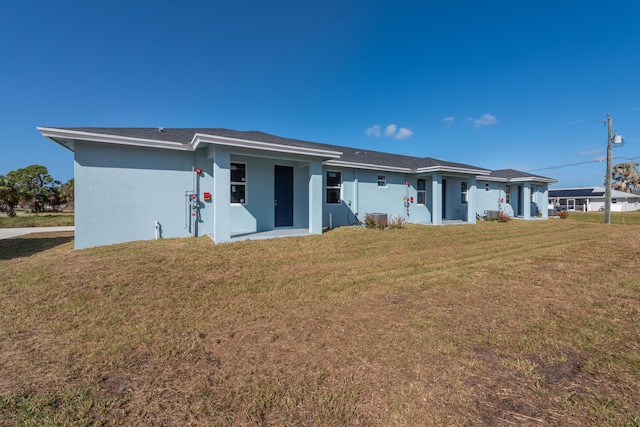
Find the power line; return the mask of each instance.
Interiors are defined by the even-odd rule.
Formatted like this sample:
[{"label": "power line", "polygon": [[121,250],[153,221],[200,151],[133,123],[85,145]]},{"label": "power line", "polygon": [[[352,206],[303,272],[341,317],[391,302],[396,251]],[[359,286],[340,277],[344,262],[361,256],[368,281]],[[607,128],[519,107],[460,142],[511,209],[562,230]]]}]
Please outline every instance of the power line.
[{"label": "power line", "polygon": [[614,157],[614,159],[620,159],[629,160],[633,160],[640,159],[640,156],[638,157],[629,158],[625,157]]},{"label": "power line", "polygon": [[[582,118],[582,119],[577,120],[564,124],[567,125],[567,126],[577,124],[585,121],[589,121],[604,122],[606,121],[603,119]],[[613,114],[625,112],[636,111],[640,110],[640,106],[636,108],[631,108],[626,110],[614,111]]]},{"label": "power line", "polygon": [[[554,166],[548,167],[529,170],[529,172],[558,169],[566,167],[578,166],[580,165],[592,163],[602,163],[606,159],[598,159],[596,160],[586,161],[568,164]],[[625,157],[614,157],[613,159],[627,160],[631,161],[640,159],[640,156],[631,158]]]},{"label": "power line", "polygon": [[598,160],[585,161],[581,162],[568,164],[555,166],[548,167],[530,170],[529,171],[531,172],[544,170],[557,169],[563,168],[565,167],[576,166],[584,164],[595,163],[600,163],[604,161],[604,159],[600,159]]}]

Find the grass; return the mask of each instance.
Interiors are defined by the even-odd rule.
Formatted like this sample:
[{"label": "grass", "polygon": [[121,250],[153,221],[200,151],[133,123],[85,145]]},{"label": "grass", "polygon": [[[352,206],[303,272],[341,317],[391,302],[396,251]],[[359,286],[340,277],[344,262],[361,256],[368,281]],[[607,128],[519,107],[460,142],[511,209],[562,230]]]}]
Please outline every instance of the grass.
[{"label": "grass", "polygon": [[[629,212],[611,212],[611,224],[636,225],[640,225],[640,211],[633,211]],[[602,224],[604,220],[604,212],[568,212],[569,217],[577,221]]]},{"label": "grass", "polygon": [[546,425],[638,425],[640,407],[640,293],[640,227],[577,222],[572,214],[568,220],[488,222],[467,226],[432,227],[412,225],[387,231],[343,227],[315,236],[215,245],[207,238],[139,242],[75,251],[69,233],[52,233],[0,241],[0,391],[0,425]]},{"label": "grass", "polygon": [[74,226],[74,213],[43,213],[39,214],[19,213],[14,217],[9,217],[4,214],[0,214],[0,228],[11,228],[34,227],[69,226]]}]

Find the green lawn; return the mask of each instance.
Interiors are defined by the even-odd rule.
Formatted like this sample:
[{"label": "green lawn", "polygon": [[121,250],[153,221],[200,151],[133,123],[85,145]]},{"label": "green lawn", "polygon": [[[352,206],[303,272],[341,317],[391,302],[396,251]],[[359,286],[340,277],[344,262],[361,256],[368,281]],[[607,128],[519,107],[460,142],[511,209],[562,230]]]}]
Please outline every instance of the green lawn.
[{"label": "green lawn", "polygon": [[34,227],[69,226],[74,226],[74,213],[47,213],[33,214],[20,212],[16,217],[9,217],[4,214],[0,214],[0,228],[11,228]]},{"label": "green lawn", "polygon": [[[611,224],[617,224],[640,225],[640,211],[635,211],[631,212],[611,212]],[[570,218],[578,221],[594,223],[604,223],[604,212],[569,212],[569,216]]]},{"label": "green lawn", "polygon": [[567,220],[491,222],[443,227],[409,225],[402,229],[385,231],[345,227],[314,236],[214,245],[209,237],[138,242],[74,251],[72,233],[41,234],[0,241],[0,425],[288,425],[598,425],[637,426],[640,416],[640,226],[587,224],[570,215]]}]

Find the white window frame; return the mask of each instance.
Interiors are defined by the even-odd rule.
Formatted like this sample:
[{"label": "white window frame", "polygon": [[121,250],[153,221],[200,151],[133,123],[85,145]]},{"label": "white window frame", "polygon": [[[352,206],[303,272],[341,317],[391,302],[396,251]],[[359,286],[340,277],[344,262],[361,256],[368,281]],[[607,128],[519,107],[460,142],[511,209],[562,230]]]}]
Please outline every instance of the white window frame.
[{"label": "white window frame", "polygon": [[506,204],[510,204],[510,197],[511,187],[510,185],[506,185],[505,188],[505,202]]},{"label": "white window frame", "polygon": [[377,184],[378,188],[386,188],[387,186],[387,175],[383,174],[378,174],[377,177]]},{"label": "white window frame", "polygon": [[468,181],[464,180],[460,182],[461,194],[461,204],[467,204],[468,202],[468,191],[469,193],[468,186]]},{"label": "white window frame", "polygon": [[[416,190],[417,194],[416,201],[418,205],[426,205],[426,179],[424,178],[419,178],[417,179]],[[424,189],[420,190],[419,187],[419,183],[420,181],[424,182]],[[423,203],[420,203],[420,196],[421,192],[423,195]]]},{"label": "white window frame", "polygon": [[232,190],[234,186],[244,186],[244,201],[236,201],[238,202],[231,201],[231,204],[238,205],[243,205],[247,203],[247,163],[241,162],[230,162],[230,180],[232,175],[231,172],[236,165],[244,165],[244,181],[230,181],[230,194],[234,193]]},{"label": "white window frame", "polygon": [[[326,204],[340,204],[342,201],[342,187],[343,189],[342,171],[328,170],[325,173],[325,193],[326,201],[325,199]],[[329,174],[331,173],[338,174],[339,178],[339,185],[329,185],[328,182]],[[338,190],[339,195],[337,201],[333,202],[329,201],[328,195],[330,190],[335,191],[333,190]]]},{"label": "white window frame", "polygon": [[535,199],[535,196],[534,196],[537,191],[537,186],[533,185],[531,185],[530,188],[530,202],[533,203],[534,203]]}]

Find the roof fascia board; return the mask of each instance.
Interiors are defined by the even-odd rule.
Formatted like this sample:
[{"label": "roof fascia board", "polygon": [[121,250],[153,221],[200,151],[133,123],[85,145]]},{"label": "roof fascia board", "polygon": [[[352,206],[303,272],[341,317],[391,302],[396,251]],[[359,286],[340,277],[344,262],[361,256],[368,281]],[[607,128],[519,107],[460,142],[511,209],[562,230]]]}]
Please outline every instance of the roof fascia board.
[{"label": "roof fascia board", "polygon": [[269,151],[320,157],[327,158],[341,158],[342,152],[302,147],[292,146],[255,141],[196,133],[190,144],[193,150],[197,149],[200,144],[212,144],[251,149],[255,149]]},{"label": "roof fascia board", "polygon": [[528,182],[526,181],[534,182],[551,183],[558,182],[558,181],[554,179],[550,179],[539,177],[521,177],[519,178],[512,178],[508,180],[511,182]]},{"label": "roof fascia board", "polygon": [[464,174],[489,175],[492,171],[479,169],[462,168],[447,166],[438,165],[438,166],[427,167],[423,168],[418,168],[416,172],[418,173],[439,172],[461,173]]},{"label": "roof fascia board", "polygon": [[36,127],[44,136],[51,139],[57,138],[96,142],[144,147],[169,149],[185,151],[192,151],[192,147],[186,144],[174,142],[169,142],[147,139],[119,136],[63,129],[40,127]]},{"label": "roof fascia board", "polygon": [[477,176],[476,179],[479,180],[484,181],[501,182],[505,182],[508,180],[505,178],[496,177],[486,176]]},{"label": "roof fascia board", "polygon": [[405,168],[389,166],[377,165],[362,163],[351,162],[335,160],[324,161],[323,163],[328,166],[363,169],[391,172],[408,173],[414,173],[415,171],[409,168]]}]

